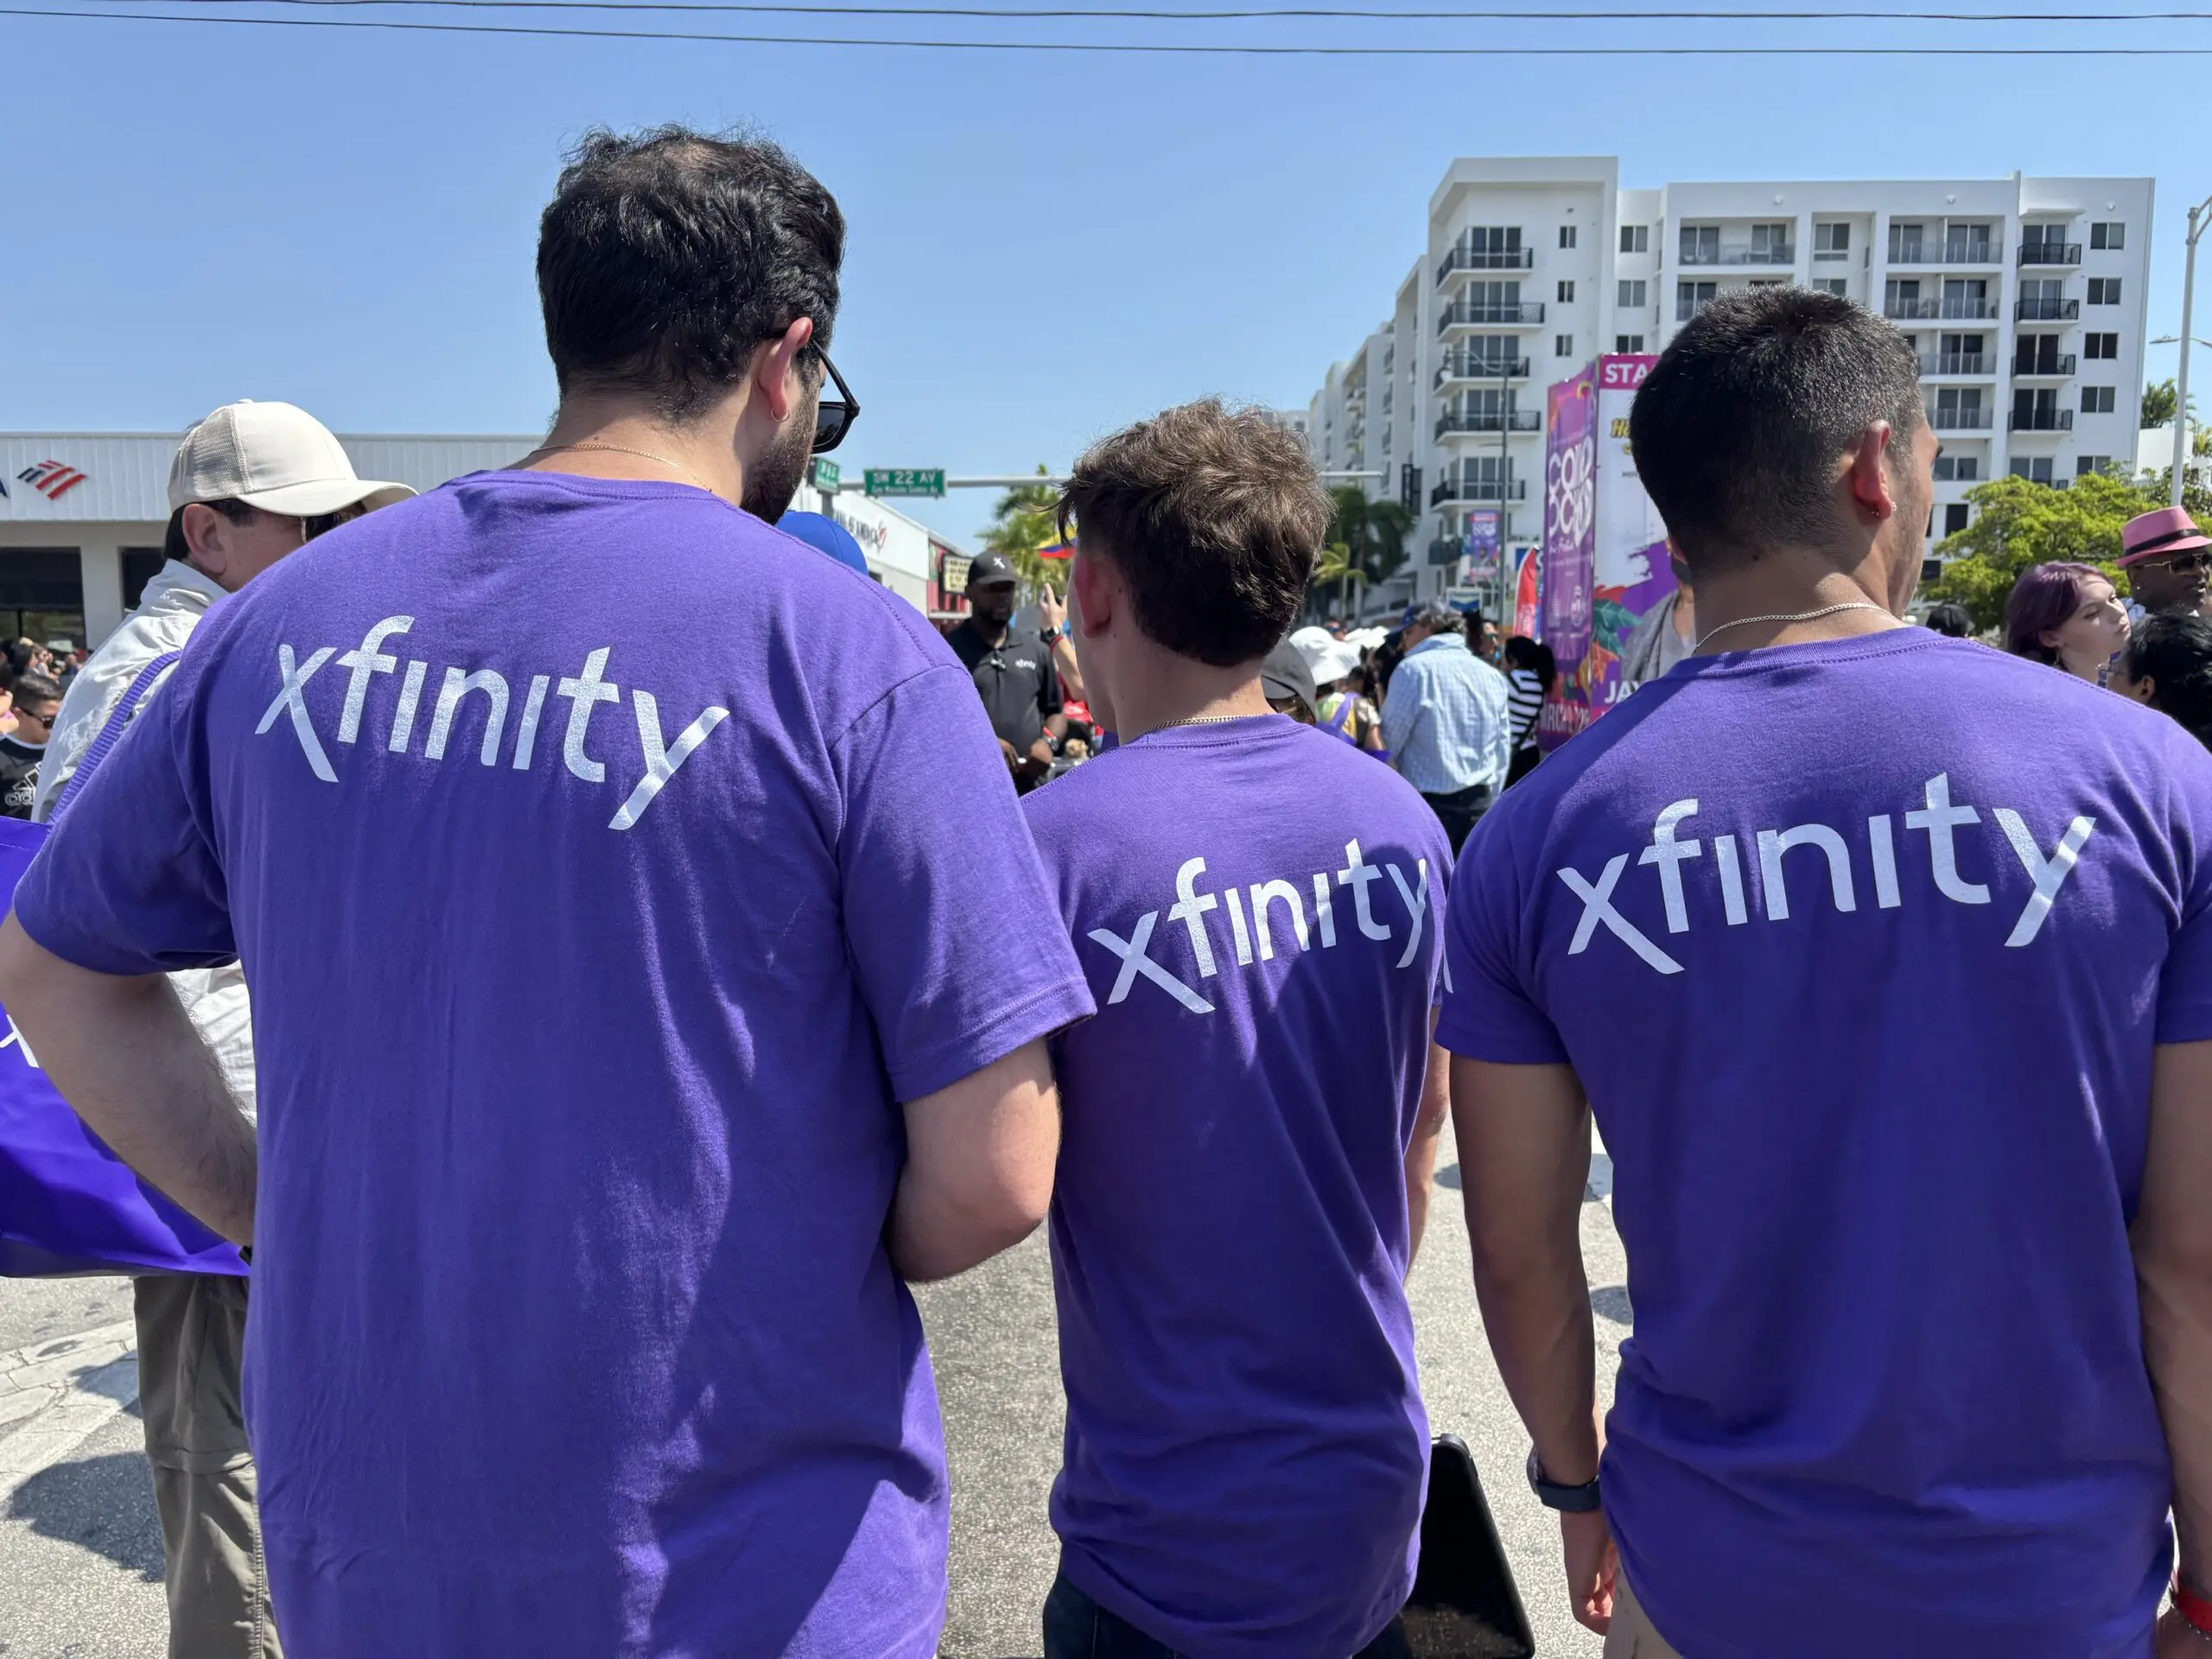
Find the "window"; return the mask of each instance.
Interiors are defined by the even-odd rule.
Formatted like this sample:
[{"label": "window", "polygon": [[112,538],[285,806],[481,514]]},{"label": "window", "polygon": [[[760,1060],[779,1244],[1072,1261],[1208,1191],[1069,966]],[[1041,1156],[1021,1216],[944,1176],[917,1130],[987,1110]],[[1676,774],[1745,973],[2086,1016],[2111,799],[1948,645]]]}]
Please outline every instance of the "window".
[{"label": "window", "polygon": [[2082,389],[2081,410],[2084,413],[2113,413],[2115,409],[2115,388],[2111,386],[2086,386]]},{"label": "window", "polygon": [[2090,359],[2117,359],[2119,336],[2117,333],[2089,333],[2084,335],[2084,356]]},{"label": "window", "polygon": [[1719,264],[1718,226],[1685,225],[1680,228],[1680,263],[1686,265],[1716,264]]},{"label": "window", "polygon": [[1649,226],[1622,226],[1619,235],[1619,251],[1623,253],[1649,253]]},{"label": "window", "polygon": [[1939,454],[1933,463],[1933,478],[1938,481],[1974,481],[1978,477],[1978,458],[1972,456],[1955,456]]},{"label": "window", "polygon": [[165,550],[156,548],[127,548],[122,550],[124,610],[129,611],[138,608],[145,588],[166,561]]},{"label": "window", "polygon": [[1624,334],[1616,336],[1616,353],[1619,354],[1642,354],[1644,350],[1645,337],[1640,334]]},{"label": "window", "polygon": [[1840,261],[1847,257],[1850,243],[1850,226],[1847,223],[1816,223],[1814,227],[1814,257],[1816,261]]},{"label": "window", "polygon": [[1947,227],[1945,244],[1945,263],[1992,264],[1990,226],[1985,223],[1952,224]]},{"label": "window", "polygon": [[1560,227],[1558,246],[1562,250],[1572,250],[1577,247],[1577,229],[1575,226],[1569,225]]},{"label": "window", "polygon": [[1889,228],[1888,263],[1918,264],[1924,263],[1924,225],[1918,223],[1892,222]]},{"label": "window", "polygon": [[1711,303],[1717,293],[1717,283],[1713,282],[1694,282],[1683,281],[1677,283],[1677,321],[1688,321],[1704,305]]},{"label": "window", "polygon": [[1618,308],[1625,309],[1640,309],[1648,303],[1648,289],[1646,282],[1641,279],[1624,279],[1618,282]]},{"label": "window", "polygon": [[2049,485],[2053,481],[2053,464],[2050,457],[2016,458],[2011,463],[2011,475],[2028,479],[2034,482]]},{"label": "window", "polygon": [[1840,298],[1847,297],[1848,283],[1846,278],[1814,278],[1811,285],[1815,290]]},{"label": "window", "polygon": [[1557,284],[1556,298],[1559,302],[1565,303],[1573,302],[1575,296],[1575,283],[1572,280],[1560,280]]},{"label": "window", "polygon": [[2120,279],[2117,277],[2093,278],[2088,279],[2087,303],[2090,305],[2118,305],[2120,302]]},{"label": "window", "polygon": [[2093,251],[2118,251],[2124,248],[2125,223],[2114,221],[2092,223],[2090,229],[2090,246]]},{"label": "window", "polygon": [[1563,359],[1571,357],[1573,353],[1573,335],[1567,334],[1555,335],[1555,356]]},{"label": "window", "polygon": [[2075,477],[2079,478],[2103,473],[2110,469],[2113,460],[2109,455],[2084,454],[2075,457]]},{"label": "window", "polygon": [[1948,537],[1960,533],[1967,527],[1970,509],[1966,503],[1950,503],[1943,507],[1943,534]]},{"label": "window", "polygon": [[1780,264],[1794,263],[1795,252],[1790,242],[1792,226],[1789,222],[1754,223],[1751,228],[1751,257],[1754,264]]}]

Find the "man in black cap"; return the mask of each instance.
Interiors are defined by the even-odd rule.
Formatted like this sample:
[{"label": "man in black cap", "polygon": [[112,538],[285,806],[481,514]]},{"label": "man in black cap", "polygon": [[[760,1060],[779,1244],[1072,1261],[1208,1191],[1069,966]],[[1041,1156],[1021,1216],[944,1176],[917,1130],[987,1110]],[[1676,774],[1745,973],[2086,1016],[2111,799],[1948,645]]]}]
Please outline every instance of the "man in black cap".
[{"label": "man in black cap", "polygon": [[1019,791],[1026,792],[1048,776],[1058,744],[1065,733],[1062,688],[1052,656],[1058,629],[1050,639],[1036,630],[1012,628],[1016,580],[1012,564],[1001,555],[985,551],[970,563],[966,588],[971,613],[947,632],[947,640],[974,680]]}]

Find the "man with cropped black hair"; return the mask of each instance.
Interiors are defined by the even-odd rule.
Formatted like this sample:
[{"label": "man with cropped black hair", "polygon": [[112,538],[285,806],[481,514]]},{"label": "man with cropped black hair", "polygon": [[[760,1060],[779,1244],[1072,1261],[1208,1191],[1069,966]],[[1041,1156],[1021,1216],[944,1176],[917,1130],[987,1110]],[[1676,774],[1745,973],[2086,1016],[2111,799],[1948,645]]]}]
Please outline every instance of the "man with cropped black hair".
[{"label": "man with cropped black hair", "polygon": [[[843,226],[824,189],[772,145],[667,130],[587,139],[543,217],[537,267],[563,402],[549,442],[509,471],[476,475],[332,531],[214,608],[165,688],[61,817],[0,932],[0,995],[62,1091],[125,1159],[256,1256],[247,1344],[269,1580],[289,1649],[334,1659],[401,1655],[799,1655],[930,1659],[944,1619],[948,1495],[941,1429],[922,1331],[905,1281],[954,1274],[1027,1235],[1044,1214],[1058,1140],[1045,1037],[1092,1009],[1068,941],[1036,920],[1052,901],[968,677],[912,607],[772,530],[809,452],[835,446],[854,405],[822,397]],[[258,1184],[253,1138],[156,972],[238,957],[252,981],[261,1109]],[[364,962],[409,964],[364,997]]]},{"label": "man with cropped black hair", "polygon": [[[1902,621],[1920,567],[1936,449],[1905,340],[1863,307],[1812,290],[1775,287],[1725,296],[1683,327],[1642,385],[1630,419],[1637,469],[1696,588],[1696,652],[1547,760],[1475,831],[1451,898],[1442,1043],[1453,1052],[1452,1109],[1484,1329],[1531,1439],[1530,1482],[1560,1519],[1573,1610],[1618,1659],[2003,1656],[2148,1659],[2198,1653],[2212,1624],[2212,757],[2173,723],[2077,680]],[[1637,1306],[1611,1414],[1593,1419],[1593,1337],[1578,1239],[1595,1108]],[[2158,1618],[2171,1557],[2170,1503],[2183,1545],[2177,1610]]]},{"label": "man with cropped black hair", "polygon": [[1051,1501],[1062,1567],[1043,1614],[1046,1659],[1146,1659],[1159,1654],[1399,1656],[1428,1446],[1402,1281],[1418,1242],[1444,1106],[1445,1066],[1428,1039],[1441,957],[1433,926],[1451,859],[1440,827],[1409,786],[1345,744],[1269,707],[1312,696],[1311,677],[1294,651],[1287,684],[1271,658],[1301,604],[1330,512],[1303,447],[1265,419],[1208,402],[1172,410],[1103,441],[1078,461],[1060,510],[1075,536],[1076,651],[1095,710],[1121,745],[1027,798],[1027,816],[1102,1012],[1057,1043],[1066,1144],[1051,1224],[1067,1418],[1065,1459]]}]

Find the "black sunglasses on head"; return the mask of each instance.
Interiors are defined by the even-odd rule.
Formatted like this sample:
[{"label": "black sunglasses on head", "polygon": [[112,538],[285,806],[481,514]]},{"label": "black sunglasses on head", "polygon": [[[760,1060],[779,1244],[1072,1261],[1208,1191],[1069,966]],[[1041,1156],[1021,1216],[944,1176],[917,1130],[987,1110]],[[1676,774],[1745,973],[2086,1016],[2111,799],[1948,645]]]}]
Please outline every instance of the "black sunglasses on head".
[{"label": "black sunglasses on head", "polygon": [[860,412],[860,406],[825,351],[815,350],[838,396],[818,398],[815,432],[811,445],[812,453],[820,454],[834,450],[843,442]]}]

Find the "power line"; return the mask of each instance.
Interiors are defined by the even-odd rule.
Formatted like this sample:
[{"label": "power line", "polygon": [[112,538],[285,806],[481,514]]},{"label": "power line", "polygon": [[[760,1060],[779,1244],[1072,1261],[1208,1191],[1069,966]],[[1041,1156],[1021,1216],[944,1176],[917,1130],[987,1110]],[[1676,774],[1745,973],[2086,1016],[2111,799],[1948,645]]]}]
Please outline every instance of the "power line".
[{"label": "power line", "polygon": [[2177,47],[1648,46],[1618,47],[1250,45],[1202,43],[961,40],[757,35],[640,29],[588,29],[544,25],[509,25],[309,17],[226,16],[135,11],[0,7],[0,16],[115,22],[157,22],[200,25],[388,31],[562,38],[981,52],[1292,57],[1678,58],[1714,57],[1983,58],[2114,58],[2212,56],[2212,48]]},{"label": "power line", "polygon": [[[748,0],[169,0],[170,4],[226,5],[246,3],[321,8],[409,7],[613,12],[671,12],[1027,20],[1227,21],[1296,19],[1420,21],[1770,21],[1793,22],[1885,21],[1988,23],[2088,23],[2212,21],[2212,11],[2051,12],[2015,13],[1800,10],[1749,10],[1618,9],[1544,11],[1504,8],[1373,9],[1302,7],[1190,10],[1123,8],[994,8],[857,4],[754,3]],[[103,0],[103,3],[130,3],[132,0]]]}]

